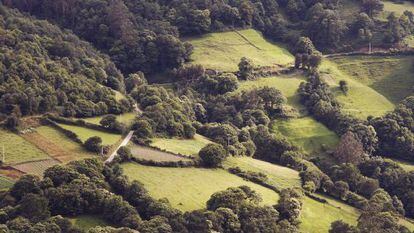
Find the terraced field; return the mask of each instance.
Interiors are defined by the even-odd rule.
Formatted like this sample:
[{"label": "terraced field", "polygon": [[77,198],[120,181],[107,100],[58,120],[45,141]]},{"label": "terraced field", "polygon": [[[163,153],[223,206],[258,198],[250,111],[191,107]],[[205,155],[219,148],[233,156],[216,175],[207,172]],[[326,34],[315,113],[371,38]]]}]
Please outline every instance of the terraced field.
[{"label": "terraced field", "polygon": [[206,202],[210,197],[215,192],[227,189],[229,187],[237,187],[242,185],[246,185],[252,188],[262,195],[263,200],[262,204],[272,205],[276,203],[279,197],[278,194],[271,190],[250,182],[246,181],[239,177],[231,174],[224,170],[220,169],[184,168],[167,168],[144,166],[133,163],[121,164],[125,174],[132,180],[137,180],[143,183],[151,195],[155,198],[168,198],[173,207],[186,211],[205,208]]},{"label": "terraced field", "polygon": [[122,136],[117,134],[109,133],[101,131],[91,129],[73,125],[60,124],[58,125],[67,130],[69,130],[77,134],[83,143],[85,141],[89,138],[95,136],[99,136],[102,140],[104,145],[113,145],[115,144],[120,140]]},{"label": "terraced field", "polygon": [[11,132],[0,129],[0,151],[2,154],[2,149],[4,145],[5,159],[5,164],[13,164],[31,161],[34,161],[47,159],[50,157],[46,153],[41,150],[34,145],[27,141],[22,137],[18,135]]},{"label": "terraced field", "polygon": [[27,174],[38,175],[36,176],[42,177],[45,170],[55,165],[59,164],[59,162],[53,159],[46,159],[48,160],[44,160],[32,162],[23,163],[14,165],[13,168],[14,168],[18,170]]},{"label": "terraced field", "polygon": [[160,162],[173,161],[189,161],[190,159],[185,158],[169,153],[157,150],[152,148],[139,145],[137,145],[132,143],[127,146],[131,149],[132,156],[138,158],[138,159],[151,160]]},{"label": "terraced field", "polygon": [[31,142],[44,151],[52,157],[64,163],[76,160],[93,157],[95,155],[85,150],[80,144],[73,141],[67,137],[62,133],[54,128],[50,126],[42,126],[37,128],[36,127],[36,132],[25,135],[25,139]]},{"label": "terraced field", "polygon": [[200,64],[206,68],[224,71],[234,71],[238,70],[238,64],[242,57],[248,57],[253,61],[255,65],[266,66],[277,64],[282,65],[293,64],[294,58],[283,46],[275,43],[272,43],[264,39],[260,32],[252,29],[245,30],[219,33],[212,33],[204,35],[201,37],[188,39],[194,47],[194,51],[191,58],[193,63]]},{"label": "terraced field", "polygon": [[310,117],[303,117],[301,118],[297,118],[286,120],[278,120],[273,122],[272,128],[273,132],[278,133],[286,137],[291,142],[295,145],[301,148],[306,152],[312,155],[317,155],[325,152],[329,150],[334,149],[339,141],[339,137],[332,131],[322,124]]},{"label": "terraced field", "polygon": [[[324,59],[320,68],[322,77],[331,87],[337,99],[343,106],[342,108],[344,112],[365,120],[369,116],[380,116],[394,109],[394,104],[383,95],[366,85],[356,80],[350,75],[343,71],[338,66],[338,64],[331,60]],[[344,80],[348,82],[349,90],[346,96],[339,88],[339,81]]]},{"label": "terraced field", "polygon": [[152,141],[151,146],[156,147],[161,149],[172,153],[179,154],[196,157],[198,156],[198,152],[205,146],[210,143],[212,143],[209,139],[201,135],[196,134],[194,138],[192,139],[158,138],[156,138],[152,139]]}]

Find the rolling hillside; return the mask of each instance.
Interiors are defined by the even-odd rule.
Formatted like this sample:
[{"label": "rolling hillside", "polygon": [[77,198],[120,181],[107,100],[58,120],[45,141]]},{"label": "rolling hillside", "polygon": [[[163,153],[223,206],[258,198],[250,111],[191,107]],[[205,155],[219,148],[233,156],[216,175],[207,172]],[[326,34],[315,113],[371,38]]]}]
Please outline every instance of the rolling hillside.
[{"label": "rolling hillside", "polygon": [[268,66],[277,64],[282,65],[293,64],[294,58],[283,46],[270,42],[264,39],[261,33],[252,29],[246,30],[207,34],[201,37],[188,39],[194,47],[194,51],[191,58],[193,63],[200,64],[206,68],[232,72],[238,70],[238,64],[242,57],[248,57],[253,61],[255,65],[264,66]]}]

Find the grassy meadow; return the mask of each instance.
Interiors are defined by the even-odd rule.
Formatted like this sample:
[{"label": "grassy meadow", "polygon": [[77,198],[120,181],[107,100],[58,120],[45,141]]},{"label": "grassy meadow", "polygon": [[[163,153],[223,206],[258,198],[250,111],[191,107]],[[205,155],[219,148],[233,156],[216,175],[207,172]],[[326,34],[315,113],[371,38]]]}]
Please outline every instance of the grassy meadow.
[{"label": "grassy meadow", "polygon": [[383,13],[382,11],[378,16],[379,19],[382,20],[387,20],[387,18],[389,15],[389,14],[393,12],[398,16],[402,15],[406,10],[413,12],[414,12],[414,3],[413,3],[409,1],[404,1],[400,3],[396,3],[390,0],[383,0],[382,2],[384,5]]},{"label": "grassy meadow", "polygon": [[47,159],[50,157],[46,153],[31,143],[27,141],[22,137],[14,133],[4,130],[0,130],[0,153],[2,153],[2,148],[4,145],[5,159],[5,164],[14,164],[19,163]]},{"label": "grassy meadow", "polygon": [[262,78],[255,80],[246,81],[240,82],[240,87],[239,85],[238,91],[247,91],[256,88],[269,87],[273,87],[281,91],[283,95],[287,98],[287,103],[297,109],[301,112],[305,111],[304,106],[300,104],[300,98],[297,93],[300,83],[306,81],[306,78],[300,73],[292,73],[294,74],[276,76],[272,77]]},{"label": "grassy meadow", "polygon": [[3,190],[5,190],[11,188],[13,186],[14,182],[8,178],[4,176],[0,176],[0,191]]},{"label": "grassy meadow", "polygon": [[105,132],[91,129],[79,126],[72,125],[68,125],[59,123],[58,125],[67,130],[69,130],[77,134],[82,142],[84,142],[89,138],[95,136],[99,136],[101,139],[102,137],[103,145],[113,145],[117,143],[122,137],[122,135]]},{"label": "grassy meadow", "polygon": [[152,139],[151,147],[152,146],[173,153],[196,157],[198,156],[198,152],[205,146],[210,143],[212,143],[209,139],[201,135],[198,134],[197,133],[193,139],[164,138],[156,138]]},{"label": "grassy meadow", "polygon": [[102,227],[110,225],[105,220],[98,216],[90,215],[81,215],[79,216],[73,217],[69,218],[69,219],[74,226],[76,226],[81,229],[86,231],[93,227],[102,226]]},{"label": "grassy meadow", "polygon": [[[303,199],[303,207],[301,213],[301,218],[300,231],[305,232],[325,233],[329,230],[331,222],[341,219],[346,222],[351,224],[355,224],[359,214],[358,210],[352,207],[328,197],[316,194],[322,198],[326,199],[329,203],[322,203],[310,198],[306,196]],[[243,157],[229,157],[225,163],[225,167],[233,167],[237,166],[246,171],[261,172],[267,175],[268,179],[267,183],[280,188],[301,187],[301,181],[298,172],[292,169],[251,158]]]},{"label": "grassy meadow", "polygon": [[43,146],[49,148],[53,151],[49,154],[53,157],[65,163],[66,162],[87,158],[94,156],[94,154],[89,152],[85,149],[80,144],[75,142],[71,140],[65,135],[61,132],[54,128],[49,126],[42,126],[35,129],[38,134],[37,139],[41,138],[45,138],[45,143],[42,143]]},{"label": "grassy meadow", "polygon": [[248,157],[228,157],[224,163],[225,168],[235,167],[239,167],[245,171],[260,172],[266,174],[269,178],[268,182],[272,185],[277,187],[281,189],[292,187],[301,187],[301,181],[298,172],[292,169],[263,161]]},{"label": "grassy meadow", "polygon": [[[383,95],[372,88],[360,82],[350,75],[339,68],[339,65],[330,59],[324,59],[320,68],[322,77],[331,87],[338,101],[343,105],[342,108],[344,112],[365,120],[369,116],[380,116],[394,109],[394,104]],[[339,88],[339,80],[344,80],[348,82],[349,90],[346,96]]]},{"label": "grassy meadow", "polygon": [[344,57],[332,58],[331,60],[335,62],[340,70],[355,80],[370,87],[384,96],[393,103],[396,104],[406,97],[412,94],[414,83],[414,69],[413,65],[414,61],[414,56],[390,56],[386,57],[380,56],[353,56],[351,57]]},{"label": "grassy meadow", "polygon": [[242,185],[246,185],[260,193],[263,199],[262,204],[272,205],[277,203],[279,197],[277,193],[254,183],[246,181],[235,175],[233,175],[222,169],[183,168],[164,168],[160,167],[144,166],[134,163],[128,163],[120,165],[124,169],[124,174],[128,176],[130,180],[137,180],[143,183],[151,195],[155,198],[168,198],[172,206],[183,211],[187,211],[205,208],[208,200],[213,193],[224,190],[230,187],[237,187]]},{"label": "grassy meadow", "polygon": [[282,65],[286,65],[294,62],[294,57],[283,46],[268,41],[264,39],[260,32],[252,29],[248,29],[246,30],[225,32],[221,33],[210,33],[196,38],[192,38],[188,40],[194,47],[194,51],[191,58],[193,63],[200,64],[206,68],[232,72],[238,70],[238,64],[242,57],[248,57],[253,61],[255,65],[266,66],[277,64]]},{"label": "grassy meadow", "polygon": [[278,133],[284,136],[295,145],[301,148],[306,152],[310,154],[317,154],[325,152],[328,150],[335,148],[335,147],[339,141],[339,137],[332,131],[322,124],[310,117],[304,117],[302,118],[297,118],[286,120],[278,120],[273,122],[272,127],[273,132]]},{"label": "grassy meadow", "polygon": [[[126,113],[119,115],[116,116],[117,121],[118,121],[127,125],[130,125],[133,121],[135,118],[137,114],[134,112],[128,112],[130,113]],[[84,118],[82,119],[86,122],[87,122],[99,125],[101,120],[104,116],[96,116],[98,117]]]}]

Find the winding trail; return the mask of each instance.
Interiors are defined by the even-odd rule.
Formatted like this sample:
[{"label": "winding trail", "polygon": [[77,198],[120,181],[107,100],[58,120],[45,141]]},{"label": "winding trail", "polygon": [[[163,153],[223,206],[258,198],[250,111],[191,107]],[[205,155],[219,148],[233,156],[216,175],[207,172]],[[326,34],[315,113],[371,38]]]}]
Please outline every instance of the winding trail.
[{"label": "winding trail", "polygon": [[[117,156],[117,152],[122,146],[126,146],[128,144],[132,137],[134,132],[132,129],[123,140],[121,143],[112,153],[105,161],[105,163],[109,163],[113,161],[113,159]],[[141,116],[143,112],[138,106],[138,104],[134,104],[134,109],[137,113],[137,116]]]}]

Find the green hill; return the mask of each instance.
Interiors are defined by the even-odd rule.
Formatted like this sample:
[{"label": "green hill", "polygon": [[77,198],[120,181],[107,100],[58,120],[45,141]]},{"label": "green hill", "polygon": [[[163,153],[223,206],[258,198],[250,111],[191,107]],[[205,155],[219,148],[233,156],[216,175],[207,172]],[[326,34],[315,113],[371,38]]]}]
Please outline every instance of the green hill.
[{"label": "green hill", "polygon": [[[330,59],[324,59],[320,68],[320,71],[324,79],[331,87],[337,99],[343,106],[342,108],[345,112],[365,120],[368,116],[380,116],[394,109],[394,104],[383,95],[372,88],[358,81],[351,75],[341,70],[336,62]],[[339,81],[344,80],[348,82],[349,90],[346,96],[339,88]]]},{"label": "green hill", "polygon": [[248,57],[253,61],[255,65],[266,66],[277,64],[280,65],[286,65],[294,62],[294,57],[282,46],[278,44],[270,42],[264,39],[260,32],[249,28],[248,30],[234,31],[219,33],[212,33],[204,35],[200,37],[188,39],[194,47],[194,51],[191,58],[193,63],[200,64],[206,68],[224,71],[234,71],[238,70],[238,64],[242,57]]},{"label": "green hill", "polygon": [[246,185],[254,189],[262,196],[263,200],[262,204],[273,205],[277,203],[278,198],[278,194],[271,190],[245,180],[237,176],[233,175],[222,169],[183,168],[168,168],[144,166],[134,163],[121,164],[125,174],[132,180],[137,180],[143,183],[145,187],[154,198],[168,198],[173,207],[186,211],[205,208],[206,202],[214,192],[225,190],[230,187],[237,187],[242,185]]}]

